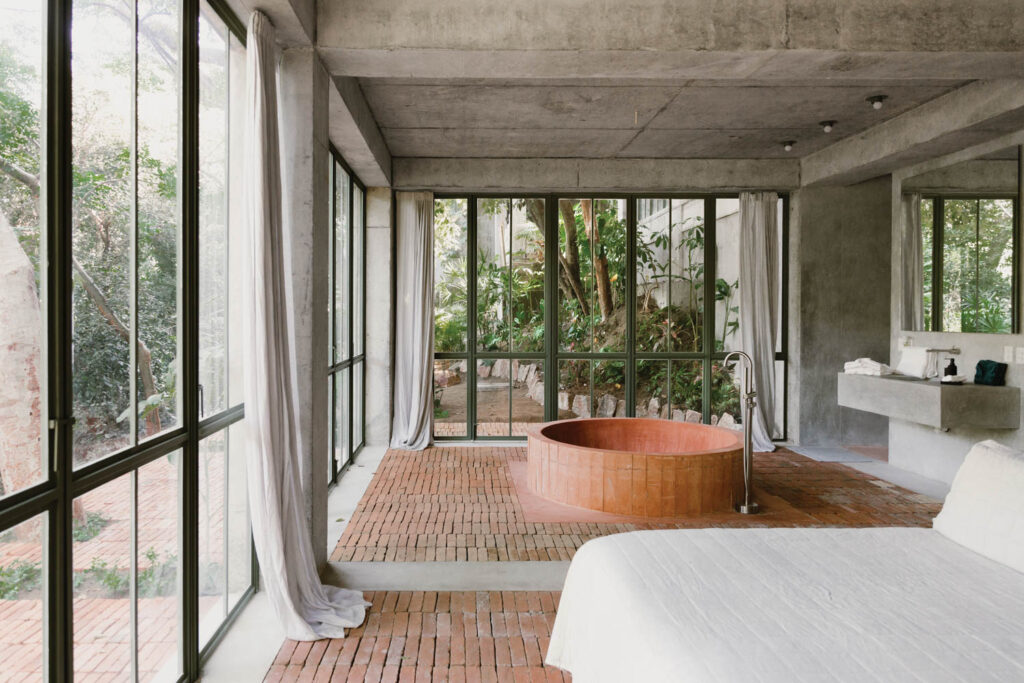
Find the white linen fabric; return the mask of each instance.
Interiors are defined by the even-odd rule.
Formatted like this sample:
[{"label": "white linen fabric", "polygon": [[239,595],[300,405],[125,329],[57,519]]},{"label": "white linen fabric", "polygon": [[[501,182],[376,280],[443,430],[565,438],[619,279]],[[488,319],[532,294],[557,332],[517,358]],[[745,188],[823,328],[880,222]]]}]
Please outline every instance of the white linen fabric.
[{"label": "white linen fabric", "polygon": [[886,364],[864,357],[853,361],[849,361],[844,364],[844,374],[850,374],[876,376],[880,376],[892,374],[891,368]]},{"label": "white linen fabric", "polygon": [[901,208],[902,218],[901,224],[902,287],[901,330],[924,330],[923,289],[923,243],[920,212],[921,195],[917,193],[903,195]]},{"label": "white linen fabric", "polygon": [[434,277],[433,270],[433,194],[428,192],[397,192],[396,197],[397,280],[397,306],[394,389],[394,411],[391,448],[421,451],[430,445],[433,415],[432,386],[432,358],[434,341],[433,298]]},{"label": "white linen fabric", "polygon": [[941,512],[933,521],[934,529],[948,538],[986,557],[1024,573],[1024,454],[991,440],[986,440],[973,446],[956,475]]},{"label": "white linen fabric", "polygon": [[639,531],[591,540],[577,552],[568,571],[547,655],[546,663],[569,670],[579,683],[634,681],[767,682],[815,681],[1024,681],[1024,574],[986,558],[926,528],[818,529],[773,528]]},{"label": "white linen fabric", "polygon": [[246,178],[250,258],[249,291],[244,301],[246,366],[245,381],[248,486],[254,543],[264,579],[262,584],[289,639],[302,640],[344,636],[344,628],[357,626],[363,621],[367,604],[359,592],[322,585],[315,569],[311,543],[302,506],[299,466],[301,455],[296,432],[297,417],[296,384],[285,281],[276,85],[276,50],[273,25],[258,10],[250,16],[247,38],[247,75]]},{"label": "white linen fabric", "polygon": [[896,370],[899,374],[925,379],[938,376],[939,366],[939,354],[924,347],[909,346],[901,348],[900,357]]},{"label": "white linen fabric", "polygon": [[775,410],[775,346],[778,327],[779,284],[777,278],[779,262],[778,209],[778,195],[773,192],[742,192],[740,196],[740,326],[743,350],[752,358],[754,387],[757,394],[751,427],[754,451],[773,451],[775,447],[772,438]]}]

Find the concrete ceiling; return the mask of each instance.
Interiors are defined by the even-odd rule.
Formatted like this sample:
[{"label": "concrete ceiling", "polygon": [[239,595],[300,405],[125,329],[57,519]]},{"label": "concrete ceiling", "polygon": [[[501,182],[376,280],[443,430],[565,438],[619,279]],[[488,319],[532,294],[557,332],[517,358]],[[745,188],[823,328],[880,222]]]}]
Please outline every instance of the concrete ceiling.
[{"label": "concrete ceiling", "polygon": [[[444,157],[467,158],[510,157],[598,158],[782,158],[803,156],[892,118],[963,85],[964,81],[936,80],[893,81],[881,86],[844,82],[657,81],[629,82],[587,79],[561,81],[445,80],[362,78],[358,81],[393,157]],[[865,99],[878,93],[889,96],[881,110],[874,110]],[[828,120],[838,121],[832,134],[825,134],[818,123]],[[795,150],[786,153],[782,141],[796,140]]]}]

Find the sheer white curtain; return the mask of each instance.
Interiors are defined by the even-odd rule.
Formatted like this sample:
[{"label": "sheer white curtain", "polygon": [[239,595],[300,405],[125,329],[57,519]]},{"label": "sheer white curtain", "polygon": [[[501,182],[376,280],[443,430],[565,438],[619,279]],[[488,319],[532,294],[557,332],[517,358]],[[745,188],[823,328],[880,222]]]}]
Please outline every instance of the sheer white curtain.
[{"label": "sheer white curtain", "polygon": [[391,448],[420,450],[430,446],[433,414],[432,387],[433,322],[433,194],[428,192],[397,192],[396,196],[397,282],[397,316],[396,327],[394,412]]},{"label": "sheer white curtain", "polygon": [[301,454],[296,432],[297,419],[296,382],[285,282],[279,142],[277,118],[276,68],[277,58],[273,25],[257,10],[250,18],[247,41],[246,183],[250,258],[249,289],[244,300],[246,353],[245,394],[248,441],[248,484],[254,542],[264,579],[263,586],[289,639],[302,640],[344,636],[344,629],[362,624],[367,604],[359,592],[323,585],[317,575],[303,507],[299,473]]},{"label": "sheer white curtain", "polygon": [[902,284],[901,328],[905,330],[920,330],[924,328],[923,291],[923,245],[920,210],[921,196],[918,192],[904,195],[902,199],[901,252]]},{"label": "sheer white curtain", "polygon": [[740,220],[741,224],[740,245],[740,325],[743,350],[752,358],[754,386],[757,396],[751,427],[754,451],[773,451],[775,447],[771,437],[773,429],[775,409],[775,348],[779,315],[779,284],[777,276],[779,267],[778,216],[778,195],[773,192],[745,192],[740,194]]}]

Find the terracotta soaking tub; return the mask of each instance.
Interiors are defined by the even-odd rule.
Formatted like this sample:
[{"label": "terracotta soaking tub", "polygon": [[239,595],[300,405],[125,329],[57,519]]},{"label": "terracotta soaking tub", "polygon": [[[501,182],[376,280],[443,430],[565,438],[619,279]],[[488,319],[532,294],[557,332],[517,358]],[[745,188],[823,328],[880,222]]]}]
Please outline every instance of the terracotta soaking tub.
[{"label": "terracotta soaking tub", "polygon": [[657,419],[635,418],[590,418],[558,421],[534,426],[528,430],[528,484],[534,492],[553,501],[590,509],[631,516],[666,517],[729,510],[743,498],[742,433],[719,427]]}]

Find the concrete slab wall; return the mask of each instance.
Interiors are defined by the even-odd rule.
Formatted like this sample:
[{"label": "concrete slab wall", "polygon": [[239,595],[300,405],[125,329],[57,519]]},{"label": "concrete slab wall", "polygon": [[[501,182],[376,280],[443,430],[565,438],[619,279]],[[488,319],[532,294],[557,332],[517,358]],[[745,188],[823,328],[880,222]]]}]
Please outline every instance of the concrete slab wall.
[{"label": "concrete slab wall", "polygon": [[298,390],[298,433],[301,459],[300,464],[305,508],[317,566],[326,564],[327,550],[322,541],[326,532],[326,515],[328,456],[328,414],[322,407],[328,404],[327,375],[328,336],[327,320],[328,290],[321,285],[328,280],[330,246],[330,156],[328,142],[328,75],[313,48],[294,48],[283,51],[280,67],[279,120],[280,124],[283,196],[283,222],[287,262],[290,266],[288,294],[294,338],[293,354]]},{"label": "concrete slab wall", "polygon": [[387,446],[390,440],[392,410],[391,405],[392,368],[391,361],[393,300],[392,263],[392,204],[390,187],[367,187],[366,294],[366,443],[368,447]]},{"label": "concrete slab wall", "polygon": [[886,177],[848,187],[804,188],[793,194],[795,220],[791,222],[791,272],[798,281],[796,295],[791,297],[791,316],[790,420],[792,436],[804,445],[883,445],[888,442],[886,418],[838,406],[836,376],[844,361],[865,356],[885,360],[888,352],[890,303],[891,177]]}]

